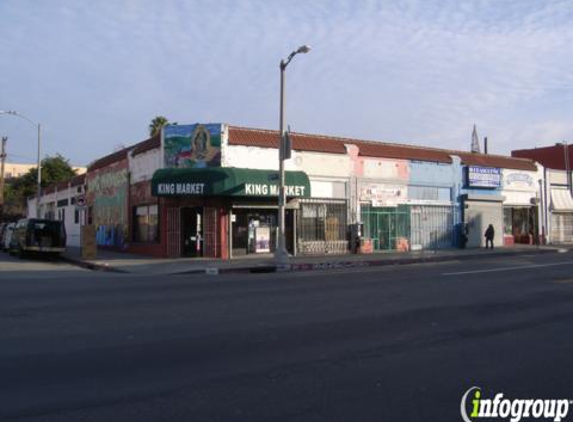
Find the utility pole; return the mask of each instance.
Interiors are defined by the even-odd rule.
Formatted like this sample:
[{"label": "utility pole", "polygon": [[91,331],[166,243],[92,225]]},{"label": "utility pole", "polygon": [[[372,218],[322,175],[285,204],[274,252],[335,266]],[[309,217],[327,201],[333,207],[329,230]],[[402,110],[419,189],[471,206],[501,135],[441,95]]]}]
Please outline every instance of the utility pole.
[{"label": "utility pole", "polygon": [[573,189],[571,177],[570,161],[569,154],[569,149],[567,141],[563,141],[564,153],[565,168],[566,174],[567,186],[570,193],[572,193]]},{"label": "utility pole", "polygon": [[5,135],[3,138],[2,136],[2,141],[0,153],[0,215],[3,215],[3,210],[5,199],[4,201],[5,180],[4,176],[5,172],[5,160],[7,155],[6,152],[6,144],[8,139]]}]

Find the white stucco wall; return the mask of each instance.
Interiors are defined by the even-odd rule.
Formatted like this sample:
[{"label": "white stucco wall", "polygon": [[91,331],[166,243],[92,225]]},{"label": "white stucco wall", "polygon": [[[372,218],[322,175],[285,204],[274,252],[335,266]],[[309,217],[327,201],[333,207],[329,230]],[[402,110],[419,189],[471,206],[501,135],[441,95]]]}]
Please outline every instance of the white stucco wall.
[{"label": "white stucco wall", "polygon": [[[311,183],[311,196],[315,198],[332,198],[345,199],[348,195],[348,185],[353,169],[353,163],[348,155],[318,153],[302,151],[293,151],[291,159],[285,161],[285,171],[303,171],[308,175]],[[231,145],[225,145],[225,152],[222,157],[222,166],[270,170],[278,170],[278,152],[274,149]]]},{"label": "white stucco wall", "polygon": [[539,181],[543,176],[542,170],[536,171],[527,171],[507,169],[502,169],[502,186],[500,190],[500,194],[505,197],[504,201],[504,205],[532,205],[531,200],[535,198],[541,198],[542,194],[540,187]]},{"label": "white stucco wall", "polygon": [[[347,155],[339,154],[334,154],[318,153],[302,151],[293,151],[292,158],[285,161],[285,169],[293,171],[304,171],[310,176],[317,176],[341,178],[349,178],[352,171],[352,164],[350,159]],[[223,156],[222,166],[227,167],[236,167],[273,170],[278,170],[278,153],[276,149],[231,145],[226,145],[226,150]]]},{"label": "white stucco wall", "polygon": [[152,177],[154,172],[160,168],[161,168],[161,150],[158,148],[137,155],[129,157],[129,169],[131,176],[131,182],[132,184],[143,181],[150,180]]},{"label": "white stucco wall", "polygon": [[[80,247],[80,236],[81,226],[85,220],[85,211],[79,211],[79,219],[76,224],[75,217],[76,206],[72,202],[72,198],[76,198],[81,193],[85,193],[85,185],[68,188],[42,196],[40,203],[40,218],[45,218],[48,211],[52,211],[54,215],[54,219],[61,220],[62,210],[64,210],[64,223],[67,236],[67,246]],[[37,218],[36,207],[36,199],[34,198],[28,200],[27,218]],[[58,201],[68,199],[68,205],[61,207],[57,206]]]}]

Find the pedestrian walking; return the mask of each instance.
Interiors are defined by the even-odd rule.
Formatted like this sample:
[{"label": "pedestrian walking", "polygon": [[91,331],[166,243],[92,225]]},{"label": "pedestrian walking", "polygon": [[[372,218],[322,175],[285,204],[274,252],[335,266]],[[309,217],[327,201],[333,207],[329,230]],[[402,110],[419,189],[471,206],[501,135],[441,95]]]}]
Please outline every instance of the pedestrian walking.
[{"label": "pedestrian walking", "polygon": [[491,244],[491,249],[493,249],[493,242],[495,234],[494,226],[491,224],[490,223],[486,230],[484,235],[486,240],[486,250]]}]

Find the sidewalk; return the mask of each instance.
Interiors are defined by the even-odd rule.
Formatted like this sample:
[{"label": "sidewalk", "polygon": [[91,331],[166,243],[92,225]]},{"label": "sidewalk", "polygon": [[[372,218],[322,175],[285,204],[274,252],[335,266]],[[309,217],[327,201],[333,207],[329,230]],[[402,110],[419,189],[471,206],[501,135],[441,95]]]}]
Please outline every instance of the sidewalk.
[{"label": "sidewalk", "polygon": [[269,272],[282,271],[302,271],[390,265],[402,265],[429,262],[436,262],[454,260],[469,260],[495,256],[511,256],[527,254],[567,252],[569,250],[554,246],[544,246],[517,245],[510,247],[502,247],[494,249],[444,249],[435,251],[429,250],[405,252],[386,252],[356,255],[352,254],[338,255],[304,256],[292,257],[287,265],[277,266],[270,254],[265,256],[251,255],[229,260],[224,260],[208,258],[158,258],[104,250],[98,250],[98,260],[81,260],[80,247],[68,247],[62,258],[71,263],[82,267],[95,270],[137,274],[152,274],[159,275],[204,273],[208,274]]}]

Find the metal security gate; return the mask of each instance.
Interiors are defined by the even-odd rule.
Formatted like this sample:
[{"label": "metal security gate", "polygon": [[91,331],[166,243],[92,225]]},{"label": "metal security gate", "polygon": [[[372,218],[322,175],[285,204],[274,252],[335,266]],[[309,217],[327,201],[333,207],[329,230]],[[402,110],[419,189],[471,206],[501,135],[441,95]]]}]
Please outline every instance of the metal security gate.
[{"label": "metal security gate", "polygon": [[175,207],[168,207],[167,210],[167,234],[166,238],[167,244],[167,255],[170,257],[177,257],[181,256],[181,216],[180,209]]},{"label": "metal security gate", "polygon": [[410,213],[409,206],[405,205],[400,205],[396,207],[374,207],[364,203],[361,207],[361,219],[364,225],[364,239],[371,239],[375,250],[404,250],[409,249],[410,227]]},{"label": "metal security gate", "polygon": [[573,213],[559,213],[553,212],[551,215],[551,243],[573,243]]},{"label": "metal security gate", "polygon": [[454,240],[454,206],[419,206],[411,206],[410,210],[411,212],[411,245],[412,249],[424,249],[445,248],[452,247]]},{"label": "metal security gate", "polygon": [[333,253],[342,254],[348,252],[347,228],[347,203],[343,200],[315,199],[307,199],[300,202],[300,210],[297,216],[297,250],[299,254],[318,254]]}]

